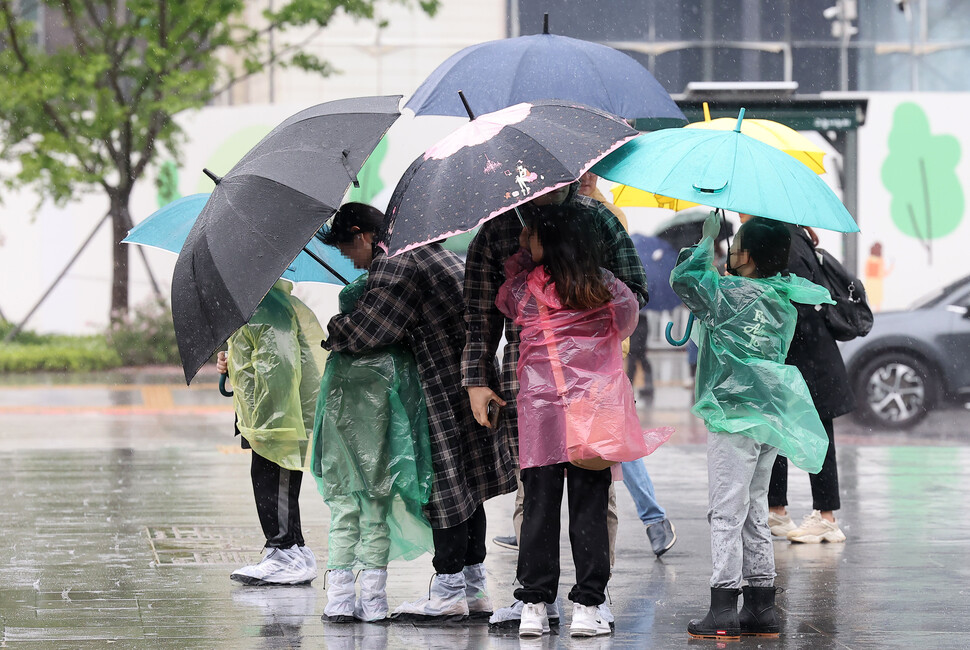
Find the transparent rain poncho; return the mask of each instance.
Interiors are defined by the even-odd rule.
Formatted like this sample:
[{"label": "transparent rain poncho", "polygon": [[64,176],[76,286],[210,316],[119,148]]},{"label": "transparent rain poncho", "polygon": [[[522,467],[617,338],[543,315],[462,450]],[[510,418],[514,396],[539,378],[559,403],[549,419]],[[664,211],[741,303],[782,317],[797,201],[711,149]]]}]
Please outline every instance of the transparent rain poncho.
[{"label": "transparent rain poncho", "polygon": [[812,473],[820,471],[827,449],[828,439],[804,380],[797,368],[784,364],[796,325],[797,313],[791,302],[813,305],[834,303],[826,289],[794,275],[765,278],[748,278],[719,275],[713,264],[713,238],[705,237],[696,248],[681,251],[677,265],[671,273],[671,285],[697,319],[695,334],[699,349],[693,413],[703,419],[710,432],[741,434],[775,447],[798,467]]},{"label": "transparent rain poncho", "polygon": [[578,310],[564,308],[545,268],[534,264],[529,253],[523,249],[506,262],[507,280],[499,290],[496,304],[503,313],[522,327],[517,370],[520,386],[517,398],[520,468],[527,468],[600,458],[607,461],[632,461],[650,454],[669,438],[673,431],[670,427],[642,430],[636,410],[632,386],[623,369],[621,342],[633,332],[637,322],[639,306],[634,294],[608,271],[602,271],[614,298],[610,303],[596,309]]},{"label": "transparent rain poncho", "polygon": [[304,470],[308,459],[307,451],[321,372],[327,355],[319,344],[325,335],[316,318],[306,305],[291,295],[292,283],[280,279],[263,299],[248,323],[235,332],[228,340],[228,372],[233,388],[233,399],[239,432],[257,454],[289,470]]},{"label": "transparent rain poncho", "polygon": [[[311,468],[320,492],[335,516],[347,521],[345,509],[356,506],[358,512],[386,511],[387,530],[379,532],[380,540],[369,539],[363,519],[354,535],[359,535],[358,566],[372,565],[366,558],[382,554],[389,561],[397,558],[412,559],[433,548],[431,528],[422,511],[431,494],[432,466],[425,398],[416,363],[410,350],[394,344],[372,353],[351,354],[344,352],[331,352],[321,383],[314,425],[314,441]],[[342,290],[339,297],[340,312],[351,312],[365,289],[367,278],[365,273]],[[330,538],[343,547],[356,541]]]}]

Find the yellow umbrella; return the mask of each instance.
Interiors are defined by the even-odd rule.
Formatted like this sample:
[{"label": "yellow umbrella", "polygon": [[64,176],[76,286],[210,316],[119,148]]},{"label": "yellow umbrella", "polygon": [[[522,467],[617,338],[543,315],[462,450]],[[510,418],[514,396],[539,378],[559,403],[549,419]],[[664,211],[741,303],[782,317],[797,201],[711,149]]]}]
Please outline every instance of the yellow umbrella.
[{"label": "yellow umbrella", "polygon": [[[826,173],[823,164],[824,151],[798,132],[780,123],[769,120],[751,119],[742,121],[741,133],[784,151],[804,164],[817,174]],[[622,207],[658,207],[677,211],[698,205],[691,202],[657,195],[624,185],[617,185],[612,190],[615,205]],[[688,124],[684,127],[715,130],[732,130],[736,128],[737,120],[733,118],[725,118],[711,119],[706,101],[703,105],[705,121]]]},{"label": "yellow umbrella", "polygon": [[[749,119],[742,122],[741,129],[742,133],[783,151],[800,161],[818,174],[826,173],[823,164],[824,152],[803,135],[787,126],[771,120]],[[711,120],[706,101],[704,107],[705,121],[687,124],[684,128],[692,128],[731,131],[737,127],[737,118],[720,118]]]},{"label": "yellow umbrella", "polygon": [[613,202],[617,207],[643,207],[662,208],[678,211],[698,205],[693,202],[656,195],[630,186],[618,184],[612,188]]}]

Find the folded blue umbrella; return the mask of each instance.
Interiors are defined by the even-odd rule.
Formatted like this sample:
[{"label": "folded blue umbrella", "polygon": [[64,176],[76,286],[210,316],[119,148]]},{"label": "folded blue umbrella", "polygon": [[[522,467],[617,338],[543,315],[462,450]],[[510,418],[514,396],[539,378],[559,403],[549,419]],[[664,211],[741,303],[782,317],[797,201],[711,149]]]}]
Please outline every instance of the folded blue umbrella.
[{"label": "folded blue umbrella", "polygon": [[[152,247],[178,254],[210,195],[205,192],[180,198],[159,209],[129,231],[123,242]],[[343,285],[343,283],[305,252],[301,252],[281,276],[293,282],[316,282]],[[354,264],[334,247],[325,245],[315,237],[305,247],[332,267],[347,280],[351,281],[363,272],[352,265]]]}]

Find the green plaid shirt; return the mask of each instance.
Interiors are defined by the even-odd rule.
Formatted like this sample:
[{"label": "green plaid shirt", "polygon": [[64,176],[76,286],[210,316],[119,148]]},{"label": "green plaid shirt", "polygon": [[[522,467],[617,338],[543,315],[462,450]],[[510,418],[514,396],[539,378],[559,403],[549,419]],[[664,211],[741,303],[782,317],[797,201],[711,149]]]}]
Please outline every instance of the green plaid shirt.
[{"label": "green plaid shirt", "polygon": [[[509,422],[510,446],[517,452],[517,438],[515,400],[518,389],[516,371],[520,328],[502,314],[495,304],[499,288],[505,281],[504,262],[519,249],[519,237],[522,227],[514,212],[510,211],[485,223],[468,248],[464,280],[465,320],[468,325],[461,369],[463,386],[487,386],[496,390],[509,404],[501,410]],[[632,290],[642,307],[648,300],[646,274],[642,263],[627,232],[612,212],[601,203],[584,196],[574,195],[568,204],[589,214],[590,236],[598,235],[606,245],[607,256],[605,267]],[[503,357],[501,382],[495,375],[493,365],[504,327],[507,342]]]}]

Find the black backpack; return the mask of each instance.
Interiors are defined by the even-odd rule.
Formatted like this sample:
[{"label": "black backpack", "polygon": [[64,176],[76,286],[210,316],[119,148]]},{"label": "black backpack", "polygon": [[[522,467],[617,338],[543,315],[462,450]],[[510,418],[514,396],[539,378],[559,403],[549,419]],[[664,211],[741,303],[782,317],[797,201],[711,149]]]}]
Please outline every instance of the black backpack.
[{"label": "black backpack", "polygon": [[819,265],[820,272],[815,279],[817,283],[829,290],[835,305],[823,305],[822,312],[829,330],[836,340],[846,341],[867,335],[873,326],[873,315],[868,305],[863,284],[859,279],[852,276],[836,258],[824,249],[816,248],[815,252]]}]

